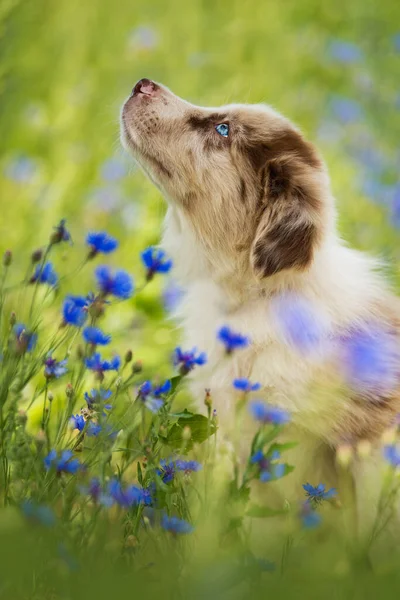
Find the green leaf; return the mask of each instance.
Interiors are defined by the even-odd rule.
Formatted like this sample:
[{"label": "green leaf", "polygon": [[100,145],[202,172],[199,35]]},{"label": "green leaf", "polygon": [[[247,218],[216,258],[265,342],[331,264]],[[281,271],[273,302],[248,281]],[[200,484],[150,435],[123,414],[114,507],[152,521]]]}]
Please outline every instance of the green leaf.
[{"label": "green leaf", "polygon": [[141,466],[139,460],[137,463],[137,470],[138,480],[141,486],[142,485],[143,487],[143,478]]},{"label": "green leaf", "polygon": [[170,396],[175,393],[180,383],[184,376],[182,375],[176,375],[170,379],[171,383],[171,389],[169,394]]},{"label": "green leaf", "polygon": [[[215,423],[209,421],[205,416],[198,414],[184,414],[171,428],[166,438],[166,443],[173,448],[180,448],[184,445],[186,450],[190,450],[194,443],[202,443],[217,431]],[[189,427],[191,432],[191,436],[189,440],[183,439],[182,434],[185,427]]]},{"label": "green leaf", "polygon": [[196,415],[186,409],[183,409],[185,410],[179,413],[170,413],[170,416],[173,417],[183,419],[187,419],[192,417]]},{"label": "green leaf", "polygon": [[297,446],[299,442],[290,442],[286,443],[276,443],[272,444],[268,450],[267,457],[275,451],[279,451],[281,453],[285,451],[293,448]]},{"label": "green leaf", "polygon": [[282,509],[279,510],[270,508],[265,506],[261,506],[253,504],[247,509],[246,516],[254,518],[267,518],[274,517],[286,514],[286,511]]}]

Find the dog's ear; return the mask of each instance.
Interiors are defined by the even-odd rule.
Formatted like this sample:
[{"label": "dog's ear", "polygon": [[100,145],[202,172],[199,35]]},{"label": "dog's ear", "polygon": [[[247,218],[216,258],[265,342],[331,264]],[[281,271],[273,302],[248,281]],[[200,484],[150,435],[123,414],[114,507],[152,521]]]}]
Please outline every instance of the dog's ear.
[{"label": "dog's ear", "polygon": [[257,154],[259,163],[257,175],[260,183],[260,194],[255,226],[255,233],[251,248],[250,258],[253,269],[258,277],[266,277],[288,269],[304,269],[312,262],[314,250],[320,238],[322,226],[321,177],[321,163],[311,145],[302,138],[301,134],[294,130],[288,130],[280,133],[269,145],[263,145]]}]

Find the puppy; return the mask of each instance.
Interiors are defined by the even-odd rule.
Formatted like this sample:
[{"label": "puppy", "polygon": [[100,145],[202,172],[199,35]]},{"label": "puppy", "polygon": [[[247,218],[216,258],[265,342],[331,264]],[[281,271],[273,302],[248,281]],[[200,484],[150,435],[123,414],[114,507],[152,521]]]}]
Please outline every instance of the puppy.
[{"label": "puppy", "polygon": [[[222,428],[228,428],[236,407],[232,379],[244,376],[264,386],[261,394],[272,404],[290,411],[293,423],[289,437],[300,442],[294,457],[302,456],[301,465],[287,478],[294,482],[299,497],[302,481],[336,483],[335,451],[341,443],[356,445],[362,439],[376,444],[400,410],[400,307],[377,268],[377,263],[345,245],[336,231],[336,213],[327,170],[317,151],[291,122],[266,105],[234,104],[217,108],[202,108],[177,97],[168,88],[144,78],[136,84],[121,113],[122,142],[169,203],[162,244],[174,260],[175,275],[187,292],[180,308],[185,348],[197,347],[208,354],[208,364],[191,373],[191,386],[195,397],[202,400],[205,389],[210,387]],[[380,336],[385,339],[384,366],[391,376],[354,382],[346,371],[353,357],[346,355],[355,334],[373,342]],[[323,332],[310,347],[294,343],[286,319],[293,303],[307,309],[311,326]],[[223,324],[250,337],[251,344],[227,359],[215,333]],[[366,467],[358,465],[357,477],[361,480]]]}]

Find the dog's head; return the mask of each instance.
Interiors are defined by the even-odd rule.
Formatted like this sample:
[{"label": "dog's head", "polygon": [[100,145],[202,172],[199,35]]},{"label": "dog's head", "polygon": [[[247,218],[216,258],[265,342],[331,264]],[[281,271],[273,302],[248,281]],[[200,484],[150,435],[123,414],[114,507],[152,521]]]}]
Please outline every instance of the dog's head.
[{"label": "dog's head", "polygon": [[288,269],[305,270],[311,263],[316,249],[321,242],[332,218],[328,179],[322,163],[314,148],[288,120],[265,105],[230,105],[217,108],[204,108],[193,105],[179,98],[166,88],[147,79],[142,79],[137,83],[123,108],[121,122],[123,143],[133,154],[150,179],[159,187],[172,205],[183,214],[209,254],[223,254],[262,278],[271,276]]}]

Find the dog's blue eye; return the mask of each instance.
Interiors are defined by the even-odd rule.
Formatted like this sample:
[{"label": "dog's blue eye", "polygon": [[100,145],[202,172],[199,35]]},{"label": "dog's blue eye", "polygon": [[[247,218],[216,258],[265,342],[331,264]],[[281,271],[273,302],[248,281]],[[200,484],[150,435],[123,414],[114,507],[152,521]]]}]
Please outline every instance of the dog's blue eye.
[{"label": "dog's blue eye", "polygon": [[229,133],[229,125],[225,123],[222,123],[215,126],[216,131],[222,136],[224,137],[228,137]]}]

